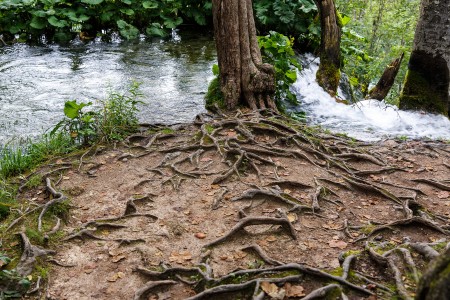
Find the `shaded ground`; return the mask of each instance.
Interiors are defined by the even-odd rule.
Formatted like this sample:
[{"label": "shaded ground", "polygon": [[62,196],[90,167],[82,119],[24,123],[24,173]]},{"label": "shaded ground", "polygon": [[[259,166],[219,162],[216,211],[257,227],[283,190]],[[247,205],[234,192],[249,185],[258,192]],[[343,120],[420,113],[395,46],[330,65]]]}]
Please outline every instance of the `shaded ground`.
[{"label": "shaded ground", "polygon": [[[353,299],[390,299],[397,295],[406,299],[413,295],[420,274],[430,259],[447,247],[450,221],[450,144],[435,142],[411,141],[403,142],[390,140],[370,145],[346,138],[331,135],[278,116],[238,112],[236,116],[224,116],[212,119],[207,116],[200,116],[194,124],[163,129],[151,128],[142,134],[133,136],[114,149],[92,148],[81,157],[62,158],[41,170],[61,192],[69,198],[72,209],[60,228],[64,234],[56,233],[63,241],[53,244],[49,276],[32,298],[67,299],[144,299],[243,299],[298,299],[311,293],[320,293]],[[43,204],[50,199],[45,186],[23,193],[24,198]],[[55,224],[55,218],[48,218],[43,221],[42,232],[49,231]],[[50,172],[69,163],[70,169],[60,172]],[[10,230],[21,231],[20,224]]]}]

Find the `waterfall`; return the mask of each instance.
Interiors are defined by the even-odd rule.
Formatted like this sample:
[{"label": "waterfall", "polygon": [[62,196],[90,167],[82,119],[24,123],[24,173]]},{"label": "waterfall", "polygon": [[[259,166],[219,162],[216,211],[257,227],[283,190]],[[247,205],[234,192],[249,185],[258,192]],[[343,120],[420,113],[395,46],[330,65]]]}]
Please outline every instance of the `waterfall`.
[{"label": "waterfall", "polygon": [[[444,116],[431,114],[422,112],[404,111],[383,101],[371,100],[364,100],[351,105],[339,103],[321,88],[315,80],[319,63],[319,59],[307,54],[304,58],[307,63],[304,68],[298,75],[297,81],[292,85],[292,91],[296,94],[299,101],[299,106],[287,108],[292,111],[305,111],[308,123],[319,125],[336,133],[345,133],[349,136],[364,141],[375,141],[388,138],[402,137],[415,139],[424,138],[450,140],[450,120]],[[338,95],[342,97],[344,93],[338,89]]]}]

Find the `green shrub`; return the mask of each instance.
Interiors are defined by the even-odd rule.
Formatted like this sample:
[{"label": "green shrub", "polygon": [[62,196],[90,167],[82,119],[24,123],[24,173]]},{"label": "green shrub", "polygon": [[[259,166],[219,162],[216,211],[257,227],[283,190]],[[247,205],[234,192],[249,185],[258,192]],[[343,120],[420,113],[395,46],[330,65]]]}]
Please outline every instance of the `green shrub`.
[{"label": "green shrub", "polygon": [[296,95],[291,92],[289,88],[297,79],[297,71],[301,69],[300,65],[297,61],[294,52],[292,48],[294,40],[272,30],[269,35],[257,37],[260,46],[264,61],[274,66],[275,70],[276,85],[275,100],[279,107],[284,99],[288,100],[291,104],[297,104],[297,100]]}]

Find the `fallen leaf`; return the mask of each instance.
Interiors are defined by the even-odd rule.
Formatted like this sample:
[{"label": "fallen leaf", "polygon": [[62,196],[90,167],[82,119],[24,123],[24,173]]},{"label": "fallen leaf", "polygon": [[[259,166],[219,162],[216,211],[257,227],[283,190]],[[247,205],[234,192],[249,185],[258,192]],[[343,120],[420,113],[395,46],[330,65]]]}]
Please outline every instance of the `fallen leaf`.
[{"label": "fallen leaf", "polygon": [[112,261],[113,263],[117,263],[126,258],[124,255],[120,255],[120,256],[113,257]]},{"label": "fallen leaf", "polygon": [[290,214],[287,214],[288,219],[290,223],[294,223],[297,222],[298,218],[297,214],[292,213],[288,213]]},{"label": "fallen leaf", "polygon": [[323,228],[334,230],[341,229],[342,226],[339,224],[333,222],[329,222],[327,223],[322,225]]},{"label": "fallen leaf", "polygon": [[279,288],[275,284],[268,282],[265,281],[261,282],[261,289],[268,295],[272,297],[274,297],[271,295],[274,295],[278,293]]},{"label": "fallen leaf", "polygon": [[343,241],[339,240],[332,240],[328,243],[331,248],[337,248],[341,249],[341,250],[346,248],[347,247],[347,243]]},{"label": "fallen leaf", "polygon": [[126,275],[122,272],[117,272],[119,273],[116,273],[112,275],[106,279],[109,282],[115,282],[120,278],[122,278]]},{"label": "fallen leaf", "polygon": [[200,233],[196,233],[195,236],[195,237],[199,239],[203,239],[207,236],[206,235],[205,233],[198,232]]},{"label": "fallen leaf", "polygon": [[286,283],[283,288],[285,289],[286,293],[286,297],[290,298],[291,297],[301,297],[305,296],[304,289],[302,286],[298,285],[293,285],[290,283]]},{"label": "fallen leaf", "polygon": [[268,242],[273,242],[277,241],[277,238],[275,236],[272,235],[270,236],[266,239]]}]

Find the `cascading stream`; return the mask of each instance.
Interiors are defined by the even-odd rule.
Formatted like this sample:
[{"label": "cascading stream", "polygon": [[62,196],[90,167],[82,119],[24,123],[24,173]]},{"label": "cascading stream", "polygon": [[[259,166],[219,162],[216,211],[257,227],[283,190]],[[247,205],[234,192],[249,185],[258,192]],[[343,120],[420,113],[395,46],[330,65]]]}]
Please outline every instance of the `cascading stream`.
[{"label": "cascading stream", "polygon": [[[361,101],[353,105],[347,105],[337,102],[331,97],[316,83],[315,78],[318,68],[319,60],[310,55],[306,55],[307,66],[300,73],[296,82],[292,87],[300,102],[300,106],[290,109],[297,110],[301,110],[305,112],[309,123],[320,125],[336,133],[345,133],[354,138],[367,141],[374,141],[386,138],[399,137],[406,137],[415,139],[424,138],[439,139],[450,140],[450,120],[444,116],[429,114],[422,112],[417,112],[403,111],[394,106],[375,100],[367,100]],[[338,91],[338,95],[343,95],[342,91]]]},{"label": "cascading stream", "polygon": [[[212,77],[211,67],[216,61],[215,47],[211,37],[194,35],[180,36],[174,34],[172,39],[168,41],[142,39],[135,42],[124,42],[117,38],[108,44],[97,40],[85,44],[77,40],[66,46],[53,45],[33,46],[21,44],[0,48],[0,146],[17,137],[36,137],[62,119],[64,102],[75,99],[86,102],[105,98],[109,90],[125,89],[132,79],[142,83],[141,88],[144,104],[140,108],[139,118],[141,122],[172,124],[192,121],[195,115],[204,111],[204,97],[208,84]],[[382,102],[371,100],[363,101],[351,106],[338,103],[320,88],[314,80],[319,61],[311,56],[306,57],[311,62],[301,73],[292,88],[301,102],[299,106],[291,109],[306,111],[308,122],[363,140],[372,141],[389,137],[432,138],[450,140],[450,122],[446,117],[414,112],[405,112]]]}]

